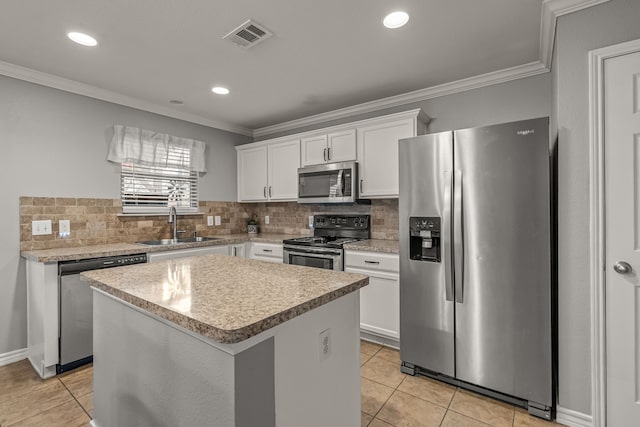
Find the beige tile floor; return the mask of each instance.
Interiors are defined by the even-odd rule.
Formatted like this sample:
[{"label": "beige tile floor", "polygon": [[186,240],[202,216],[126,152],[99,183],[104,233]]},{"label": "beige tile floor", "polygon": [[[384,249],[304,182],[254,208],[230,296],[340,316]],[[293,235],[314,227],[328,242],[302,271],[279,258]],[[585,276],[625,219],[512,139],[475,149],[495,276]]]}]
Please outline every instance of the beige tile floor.
[{"label": "beige tile floor", "polygon": [[93,372],[91,366],[83,367],[57,377],[45,380],[41,380],[27,360],[0,367],[0,427],[27,426],[69,427],[88,426],[93,408]]},{"label": "beige tile floor", "polygon": [[[420,427],[424,426],[467,427],[475,426],[548,427],[560,425],[529,416],[524,410],[490,399],[423,377],[414,377],[400,373],[399,368],[400,359],[398,351],[367,342],[361,341],[361,409],[362,413],[361,426],[380,427]],[[93,395],[92,366],[87,366],[48,380],[41,380],[26,359],[0,368],[0,427],[27,426],[68,427],[87,426],[93,411],[92,399]]]},{"label": "beige tile floor", "polygon": [[549,422],[530,416],[525,410],[424,377],[405,375],[399,371],[399,351],[361,340],[361,426],[378,427],[426,427],[430,426],[459,427],[491,426],[496,427],[549,427],[562,425],[553,422]]}]

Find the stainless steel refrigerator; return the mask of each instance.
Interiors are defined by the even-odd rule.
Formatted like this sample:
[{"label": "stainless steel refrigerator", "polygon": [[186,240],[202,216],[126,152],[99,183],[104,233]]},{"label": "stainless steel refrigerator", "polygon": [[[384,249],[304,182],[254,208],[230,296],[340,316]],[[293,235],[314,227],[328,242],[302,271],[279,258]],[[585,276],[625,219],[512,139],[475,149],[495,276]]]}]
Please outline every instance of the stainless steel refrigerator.
[{"label": "stainless steel refrigerator", "polygon": [[550,236],[550,169],[548,135],[548,117],[518,122],[432,134],[399,140],[400,175],[399,217],[400,235],[400,351],[403,373],[422,373],[527,407],[531,414],[550,419],[552,408],[552,312]]}]

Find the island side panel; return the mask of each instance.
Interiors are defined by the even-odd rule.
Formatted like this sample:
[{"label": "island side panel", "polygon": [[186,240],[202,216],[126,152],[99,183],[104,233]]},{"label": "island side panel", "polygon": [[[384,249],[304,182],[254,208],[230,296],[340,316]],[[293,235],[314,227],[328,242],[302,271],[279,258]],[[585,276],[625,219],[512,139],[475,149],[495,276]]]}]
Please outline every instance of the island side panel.
[{"label": "island side panel", "polygon": [[274,338],[271,337],[235,355],[235,417],[236,427],[276,427],[275,411],[274,358]]},{"label": "island side panel", "polygon": [[[332,426],[355,427],[360,426],[361,412],[359,338],[359,290],[339,298],[327,304],[314,309],[277,327],[275,336],[276,426],[281,427],[321,427]],[[330,333],[330,354],[326,358],[321,356],[322,347],[320,334],[328,329]]]},{"label": "island side panel", "polygon": [[234,356],[213,347],[134,308],[129,305],[94,289],[94,425],[98,427],[114,427],[130,425],[155,427],[166,426],[234,426]]}]

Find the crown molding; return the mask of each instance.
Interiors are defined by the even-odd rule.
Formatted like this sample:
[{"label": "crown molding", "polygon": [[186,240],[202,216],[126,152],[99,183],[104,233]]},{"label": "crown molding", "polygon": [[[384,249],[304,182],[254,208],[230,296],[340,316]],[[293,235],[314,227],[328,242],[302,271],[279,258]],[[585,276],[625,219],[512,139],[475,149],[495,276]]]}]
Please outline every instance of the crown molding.
[{"label": "crown molding", "polygon": [[611,0],[544,0],[542,5],[540,31],[539,54],[539,61],[551,70],[556,24],[558,17],[610,1]]},{"label": "crown molding", "polygon": [[550,70],[538,61],[460,80],[381,99],[294,120],[254,130],[254,137],[260,137],[329,121],[403,105],[483,87],[544,73]]},{"label": "crown molding", "polygon": [[452,82],[399,95],[294,120],[270,126],[254,129],[254,137],[261,137],[276,133],[283,132],[311,125],[374,111],[461,92],[482,87],[527,77],[547,72],[551,69],[556,23],[558,17],[606,2],[611,0],[543,0],[541,10],[539,60],[531,63]]},{"label": "crown molding", "polygon": [[558,17],[610,1],[611,0],[543,0],[541,8],[540,38],[539,45],[539,60],[534,62],[407,93],[281,123],[252,130],[248,128],[203,117],[198,115],[177,111],[162,105],[144,101],[122,94],[9,63],[0,61],[0,74],[10,77],[69,92],[202,125],[253,137],[264,137],[275,133],[284,132],[307,126],[407,104],[527,77],[547,72],[551,69],[556,25]]},{"label": "crown molding", "polygon": [[210,119],[193,114],[177,111],[167,107],[153,103],[144,101],[125,95],[68,79],[2,61],[0,61],[0,74],[5,76],[72,93],[137,109],[173,118],[222,130],[249,136],[253,136],[253,131],[247,128],[220,121]]}]

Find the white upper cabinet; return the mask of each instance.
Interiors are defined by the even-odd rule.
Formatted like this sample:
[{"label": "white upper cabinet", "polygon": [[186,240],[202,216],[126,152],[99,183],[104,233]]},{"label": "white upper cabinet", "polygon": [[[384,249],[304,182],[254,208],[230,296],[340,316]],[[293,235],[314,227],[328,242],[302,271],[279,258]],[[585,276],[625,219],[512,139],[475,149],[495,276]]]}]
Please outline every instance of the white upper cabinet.
[{"label": "white upper cabinet", "polygon": [[297,168],[328,163],[355,161],[359,162],[359,178],[360,198],[395,198],[399,195],[398,180],[399,171],[398,158],[398,140],[426,133],[427,125],[430,119],[419,109],[407,111],[335,126],[255,143],[237,146],[238,202],[284,201],[296,201],[298,188]]},{"label": "white upper cabinet", "polygon": [[357,159],[359,163],[359,176],[360,198],[391,198],[398,197],[399,191],[399,177],[398,140],[419,135],[426,132],[426,125],[429,119],[417,110],[386,116],[377,120],[369,122],[357,128]]},{"label": "white upper cabinet", "polygon": [[297,170],[300,164],[300,141],[297,140],[268,144],[268,186],[267,193],[269,200],[297,200],[298,182]]},{"label": "white upper cabinet", "polygon": [[329,133],[325,133],[302,138],[301,143],[302,167],[326,163],[331,163],[356,160],[356,133],[355,129],[346,129],[346,130]]},{"label": "white upper cabinet", "polygon": [[238,149],[237,154],[238,180],[238,201],[262,201],[267,200],[267,183],[268,179],[267,170],[267,145],[246,149]]},{"label": "white upper cabinet", "polygon": [[238,201],[243,202],[255,202],[271,200],[286,201],[297,201],[297,170],[300,165],[300,143],[299,139],[270,143],[251,144],[236,147],[237,151]]}]

